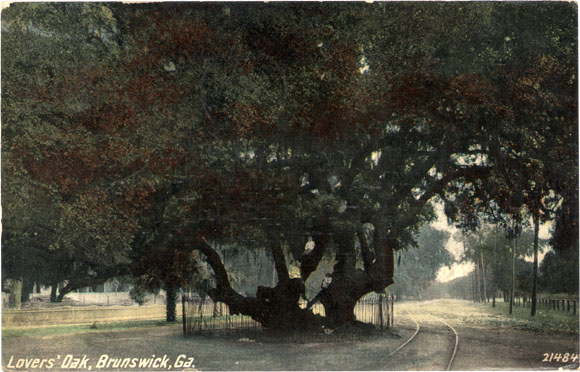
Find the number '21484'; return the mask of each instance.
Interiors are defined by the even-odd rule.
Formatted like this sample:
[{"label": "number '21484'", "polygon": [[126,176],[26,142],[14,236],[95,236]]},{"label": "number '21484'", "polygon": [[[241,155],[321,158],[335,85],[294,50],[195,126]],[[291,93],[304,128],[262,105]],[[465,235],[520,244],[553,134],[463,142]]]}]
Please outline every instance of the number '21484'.
[{"label": "number '21484'", "polygon": [[544,357],[542,361],[543,363],[554,362],[564,363],[571,362],[576,362],[578,359],[578,354],[576,353],[544,353],[543,355]]}]

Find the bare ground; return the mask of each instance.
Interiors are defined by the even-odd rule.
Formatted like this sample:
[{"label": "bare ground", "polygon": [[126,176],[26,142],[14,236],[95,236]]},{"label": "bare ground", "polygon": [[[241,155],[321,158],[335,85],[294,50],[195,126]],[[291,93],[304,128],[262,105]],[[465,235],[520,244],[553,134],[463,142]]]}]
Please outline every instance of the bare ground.
[{"label": "bare ground", "polygon": [[[472,325],[464,319],[469,313],[456,317],[446,317],[439,310],[441,303],[425,305],[400,306],[396,319],[395,329],[389,332],[354,337],[332,334],[306,335],[302,337],[255,332],[198,336],[183,338],[180,325],[132,330],[39,337],[16,337],[3,339],[2,347],[2,365],[6,371],[11,356],[14,364],[18,359],[33,358],[55,358],[55,366],[50,370],[75,370],[59,368],[68,353],[79,359],[85,355],[90,361],[86,364],[96,371],[97,362],[104,354],[116,358],[141,358],[166,356],[170,363],[160,368],[105,368],[100,370],[181,370],[185,368],[175,366],[178,355],[195,358],[195,368],[202,370],[444,370],[449,362],[455,342],[455,336],[443,321],[454,326],[459,336],[457,354],[451,368],[457,370],[521,369],[525,370],[552,369],[578,367],[578,363],[542,362],[545,353],[578,353],[578,336],[534,333],[530,331]],[[416,331],[415,320],[420,326],[420,331],[415,339],[395,354],[389,355]],[[45,369],[21,368],[20,370],[49,370]]]}]

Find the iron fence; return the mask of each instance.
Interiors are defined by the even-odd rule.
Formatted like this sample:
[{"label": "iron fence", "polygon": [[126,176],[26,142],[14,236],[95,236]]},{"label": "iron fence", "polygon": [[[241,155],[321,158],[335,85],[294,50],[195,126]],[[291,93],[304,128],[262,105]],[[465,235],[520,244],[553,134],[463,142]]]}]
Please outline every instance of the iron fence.
[{"label": "iron fence", "polygon": [[[182,295],[182,308],[183,334],[186,335],[207,331],[253,329],[261,328],[260,323],[245,315],[233,315],[229,313],[229,308],[225,303],[219,302],[213,302],[209,297],[203,298],[196,295]],[[365,323],[372,324],[381,329],[387,329],[393,326],[394,322],[394,304],[395,300],[393,296],[382,294],[372,294],[360,300],[355,307],[354,312],[356,320]],[[315,314],[325,316],[324,308],[320,303],[316,303],[310,310]],[[304,308],[308,305],[304,299],[299,302],[300,307]]]},{"label": "iron fence", "polygon": [[208,297],[204,298],[197,296],[190,296],[182,295],[182,308],[183,334],[187,335],[204,331],[244,329],[259,328],[260,324],[248,316],[242,315],[234,315],[230,314],[229,308],[224,302],[215,302]]},{"label": "iron fence", "polygon": [[359,301],[355,307],[354,313],[357,320],[366,323],[372,324],[381,329],[389,328],[393,326],[394,320],[394,306],[395,300],[394,296],[382,294],[371,294]]}]

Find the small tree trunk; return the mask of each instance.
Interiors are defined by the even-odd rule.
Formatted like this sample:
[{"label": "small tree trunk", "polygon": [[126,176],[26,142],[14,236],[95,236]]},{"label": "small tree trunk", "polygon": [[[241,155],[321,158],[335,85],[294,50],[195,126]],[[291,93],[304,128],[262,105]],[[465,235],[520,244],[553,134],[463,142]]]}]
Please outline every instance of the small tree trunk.
[{"label": "small tree trunk", "polygon": [[50,298],[50,302],[53,303],[57,302],[57,295],[58,283],[52,283],[51,286]]},{"label": "small tree trunk", "polygon": [[476,261],[475,268],[475,278],[476,302],[481,302],[480,283],[479,270],[479,266]]},{"label": "small tree trunk", "polygon": [[515,290],[515,265],[516,251],[515,253],[516,247],[516,240],[514,237],[513,244],[512,265],[512,275],[510,297],[509,313],[510,315],[513,313],[513,309]]},{"label": "small tree trunk", "polygon": [[166,285],[166,322],[176,322],[176,309],[177,291],[174,285]]},{"label": "small tree trunk", "polygon": [[475,269],[472,274],[472,281],[471,285],[472,295],[472,300],[475,304],[476,300],[476,280]]},{"label": "small tree trunk", "polygon": [[59,303],[63,301],[65,295],[71,292],[76,289],[77,288],[75,288],[71,286],[69,287],[68,285],[66,286],[59,288],[59,293],[55,301]]},{"label": "small tree trunk", "polygon": [[12,282],[12,289],[10,295],[9,301],[11,308],[18,309],[22,308],[21,307],[22,287],[23,281],[21,276],[19,279],[13,279]]},{"label": "small tree trunk", "polygon": [[537,287],[538,265],[538,247],[539,225],[539,219],[536,212],[534,215],[534,245],[533,250],[534,248],[533,267],[533,278],[531,300],[531,316],[535,316],[536,312],[537,302]]},{"label": "small tree trunk", "polygon": [[483,302],[486,303],[487,301],[487,295],[485,277],[485,271],[484,262],[483,253],[484,252],[480,251],[480,258],[481,270],[482,294]]},{"label": "small tree trunk", "polygon": [[34,281],[33,281],[29,279],[24,279],[22,282],[21,298],[21,302],[24,303],[29,301],[30,297],[34,290]]}]

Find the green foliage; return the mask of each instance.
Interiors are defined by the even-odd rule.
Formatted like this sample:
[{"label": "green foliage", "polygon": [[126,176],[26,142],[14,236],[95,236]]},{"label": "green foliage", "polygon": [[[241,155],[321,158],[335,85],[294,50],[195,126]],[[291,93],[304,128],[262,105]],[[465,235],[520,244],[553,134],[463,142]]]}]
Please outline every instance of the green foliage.
[{"label": "green foliage", "polygon": [[399,295],[411,296],[421,298],[425,290],[435,279],[440,268],[444,266],[450,266],[454,261],[450,252],[445,249],[445,245],[449,237],[449,233],[444,231],[435,229],[429,225],[423,225],[418,234],[417,240],[418,246],[416,249],[410,248],[399,252],[395,274],[395,286],[388,291],[393,291]]},{"label": "green foliage", "polygon": [[479,325],[486,325],[498,327],[507,327],[549,334],[569,334],[571,335],[578,334],[578,317],[569,312],[565,312],[539,309],[536,316],[530,316],[529,307],[514,307],[512,316],[506,315],[508,312],[509,303],[501,302],[497,302],[495,309],[491,305],[487,305],[484,311],[486,315],[471,318],[469,321]]},{"label": "green foliage", "polygon": [[550,293],[566,293],[569,295],[576,295],[578,292],[578,251],[574,250],[567,250],[562,252],[551,250],[545,255],[540,266],[540,270],[539,283],[540,289]]},{"label": "green foliage", "polygon": [[[576,168],[576,44],[574,4],[537,4],[530,8],[506,4],[224,4],[17,4],[3,11],[2,169],[8,181],[2,184],[4,212],[3,261],[8,278],[33,272],[41,283],[69,280],[69,288],[131,271],[147,288],[193,285],[202,290],[218,284],[200,274],[203,259],[191,256],[192,242],[209,242],[209,247],[234,246],[249,250],[282,247],[289,261],[300,259],[307,235],[336,255],[336,269],[365,274],[363,293],[386,285],[393,274],[385,254],[417,244],[416,232],[435,217],[428,203],[436,196],[445,202],[447,215],[469,227],[477,225],[480,213],[522,215],[529,211],[552,219],[564,194],[578,188],[567,172]],[[435,263],[446,263],[448,258],[435,255]],[[33,270],[45,261],[44,270]]]}]

